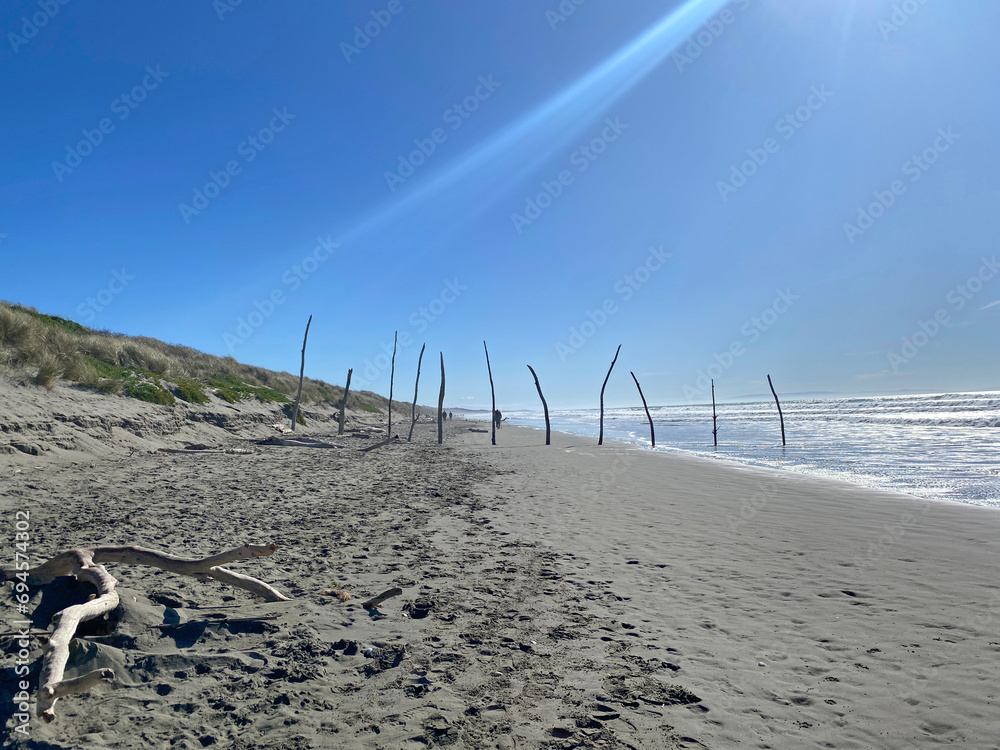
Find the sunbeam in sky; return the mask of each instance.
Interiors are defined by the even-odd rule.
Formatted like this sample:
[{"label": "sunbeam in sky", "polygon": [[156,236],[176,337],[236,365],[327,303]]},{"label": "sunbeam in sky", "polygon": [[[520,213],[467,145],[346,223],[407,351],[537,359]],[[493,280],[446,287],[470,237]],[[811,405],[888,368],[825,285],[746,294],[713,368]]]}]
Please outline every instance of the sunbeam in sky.
[{"label": "sunbeam in sky", "polygon": [[[405,196],[377,209],[341,235],[347,241],[360,237],[376,226],[438,198],[445,199],[451,194],[459,192],[467,203],[474,197],[478,211],[547,159],[654,70],[704,23],[728,4],[730,0],[687,0],[648,30],[544,102],[454,160]],[[465,185],[471,175],[476,175],[476,186]]]}]

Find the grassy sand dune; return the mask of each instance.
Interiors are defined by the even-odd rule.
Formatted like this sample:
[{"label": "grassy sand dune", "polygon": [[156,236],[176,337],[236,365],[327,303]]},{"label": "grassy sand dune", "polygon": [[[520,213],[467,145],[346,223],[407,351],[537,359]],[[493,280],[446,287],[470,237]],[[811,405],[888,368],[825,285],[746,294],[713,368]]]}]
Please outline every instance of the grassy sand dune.
[{"label": "grassy sand dune", "polygon": [[[253,398],[265,402],[286,403],[294,399],[298,384],[298,376],[240,363],[233,358],[210,355],[185,346],[170,344],[149,337],[136,337],[89,329],[73,321],[39,312],[32,308],[0,301],[0,372],[29,375],[38,385],[52,388],[61,380],[98,391],[120,394],[153,403],[172,404],[177,400],[198,404],[206,404],[210,395],[215,395],[230,403]],[[303,403],[337,407],[343,397],[343,387],[306,377],[303,389]],[[388,400],[374,392],[351,392],[347,406],[358,411],[385,412]],[[394,401],[394,408],[409,407],[407,403]]]}]

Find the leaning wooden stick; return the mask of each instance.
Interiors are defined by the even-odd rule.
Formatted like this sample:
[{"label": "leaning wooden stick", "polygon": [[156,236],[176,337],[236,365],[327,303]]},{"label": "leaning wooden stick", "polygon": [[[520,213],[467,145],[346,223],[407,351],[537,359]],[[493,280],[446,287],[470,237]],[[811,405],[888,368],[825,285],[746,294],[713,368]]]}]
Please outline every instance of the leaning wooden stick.
[{"label": "leaning wooden stick", "polygon": [[394,333],[394,345],[392,359],[390,379],[390,385],[388,409],[388,417],[387,438],[391,439],[392,435],[391,429],[392,417],[392,401],[394,377],[394,369],[396,353],[396,348],[398,337],[398,331]]},{"label": "leaning wooden stick", "polygon": [[717,423],[716,402],[715,397],[714,378],[711,382],[713,417],[713,429],[714,447],[718,448],[718,430]]},{"label": "leaning wooden stick", "polygon": [[768,374],[767,378],[777,406],[781,426],[782,442],[782,446],[785,447],[786,445],[785,428],[781,406],[777,395],[769,374]]},{"label": "leaning wooden stick", "polygon": [[492,405],[491,416],[492,432],[491,439],[492,445],[496,446],[496,426],[497,428],[495,393],[490,364],[488,350],[485,340],[484,342],[484,349],[486,353],[486,359],[491,389],[491,395]]},{"label": "leaning wooden stick", "polygon": [[[65,608],[53,618],[56,624],[42,659],[37,712],[47,723],[55,718],[54,705],[60,696],[87,691],[98,682],[114,680],[113,670],[100,669],[74,679],[64,680],[64,674],[69,655],[69,645],[80,623],[103,615],[119,606],[119,596],[115,590],[117,582],[104,567],[104,563],[121,563],[151,566],[184,575],[212,579],[252,592],[271,602],[290,600],[265,582],[221,567],[225,564],[249,558],[272,555],[278,545],[267,545],[247,545],[202,559],[187,559],[139,546],[94,547],[68,550],[53,557],[41,565],[26,572],[27,583],[34,586],[45,585],[62,576],[74,575],[79,579],[91,582],[97,589],[97,596],[92,600]],[[4,580],[14,579],[14,571],[3,571]]]},{"label": "leaning wooden stick", "polygon": [[531,366],[527,365],[528,368],[534,378],[534,382],[543,406],[544,416],[546,428],[546,445],[550,445],[550,425],[549,414],[546,401],[542,393],[537,375]]},{"label": "leaning wooden stick", "polygon": [[655,434],[653,421],[650,414],[647,403],[645,399],[638,380],[631,370],[629,374],[633,377],[643,404],[650,427],[651,439],[651,447],[655,448]]},{"label": "leaning wooden stick", "polygon": [[312,315],[310,315],[306,326],[301,356],[301,362],[300,377],[296,399],[291,419],[291,429],[295,431],[298,415],[304,378],[305,356],[307,340],[310,324],[311,326]]},{"label": "leaning wooden stick", "polygon": [[346,409],[348,397],[353,369],[351,368],[348,372],[347,379],[345,387],[340,412],[339,419],[338,436],[343,434],[345,425]]},{"label": "leaning wooden stick", "polygon": [[427,343],[424,343],[419,354],[417,371],[416,375],[414,396],[412,404],[411,417],[411,423],[408,438],[408,442],[412,442],[412,435],[417,419],[417,413],[416,415],[419,381],[423,354]]},{"label": "leaning wooden stick", "polygon": [[440,354],[441,380],[438,408],[438,445],[443,444],[443,405],[445,394],[445,367],[443,357],[443,351]]},{"label": "leaning wooden stick", "polygon": [[604,394],[606,386],[618,357],[622,345],[619,345],[604,382],[602,386],[600,398],[600,418],[599,445],[603,445],[603,433],[604,411]]}]

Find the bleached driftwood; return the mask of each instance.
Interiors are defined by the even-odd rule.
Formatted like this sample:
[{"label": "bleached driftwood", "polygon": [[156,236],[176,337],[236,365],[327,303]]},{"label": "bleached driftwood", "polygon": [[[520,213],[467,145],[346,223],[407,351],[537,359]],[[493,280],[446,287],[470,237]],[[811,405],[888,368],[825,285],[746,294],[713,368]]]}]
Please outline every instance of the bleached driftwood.
[{"label": "bleached driftwood", "polygon": [[[64,679],[65,666],[69,658],[69,645],[80,623],[104,615],[117,607],[120,600],[115,589],[117,582],[104,567],[104,563],[120,563],[151,566],[183,575],[216,580],[254,593],[269,602],[290,600],[263,581],[234,572],[221,566],[240,560],[271,555],[277,548],[277,544],[266,545],[247,545],[201,559],[187,559],[139,546],[98,547],[74,549],[60,553],[34,569],[27,571],[27,582],[31,585],[45,585],[62,576],[73,576],[92,583],[97,589],[97,595],[86,602],[64,608],[54,616],[55,627],[43,656],[39,680],[40,688],[36,711],[47,723],[55,719],[54,706],[59,697],[88,690],[98,682],[114,680],[114,670],[100,669],[73,679]],[[14,573],[5,570],[5,578],[12,580]]]}]

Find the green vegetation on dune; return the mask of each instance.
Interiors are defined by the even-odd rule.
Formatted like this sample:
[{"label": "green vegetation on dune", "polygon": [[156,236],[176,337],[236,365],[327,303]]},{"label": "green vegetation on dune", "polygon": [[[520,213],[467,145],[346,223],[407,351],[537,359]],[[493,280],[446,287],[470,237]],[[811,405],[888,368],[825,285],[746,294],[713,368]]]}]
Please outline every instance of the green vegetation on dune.
[{"label": "green vegetation on dune", "polygon": [[[233,404],[248,400],[287,405],[293,401],[298,388],[298,376],[243,364],[231,357],[220,357],[148,337],[136,337],[89,329],[75,321],[39,312],[32,308],[0,301],[0,372],[26,375],[39,385],[53,390],[61,380],[100,392],[120,395],[162,405],[174,405],[178,399],[189,404],[201,405],[210,403],[213,395]],[[342,387],[306,377],[302,391],[302,405],[316,404],[338,409],[344,392]],[[383,413],[388,401],[375,393],[351,391],[348,408]],[[295,345],[290,358],[296,359],[299,354]],[[298,423],[305,424],[301,409]]]},{"label": "green vegetation on dune", "polygon": [[254,386],[233,375],[217,374],[208,377],[208,382],[216,391],[217,395],[230,403],[235,403],[241,400],[255,397],[262,402],[272,402],[285,403],[289,401],[288,397],[270,388],[262,386]]}]

